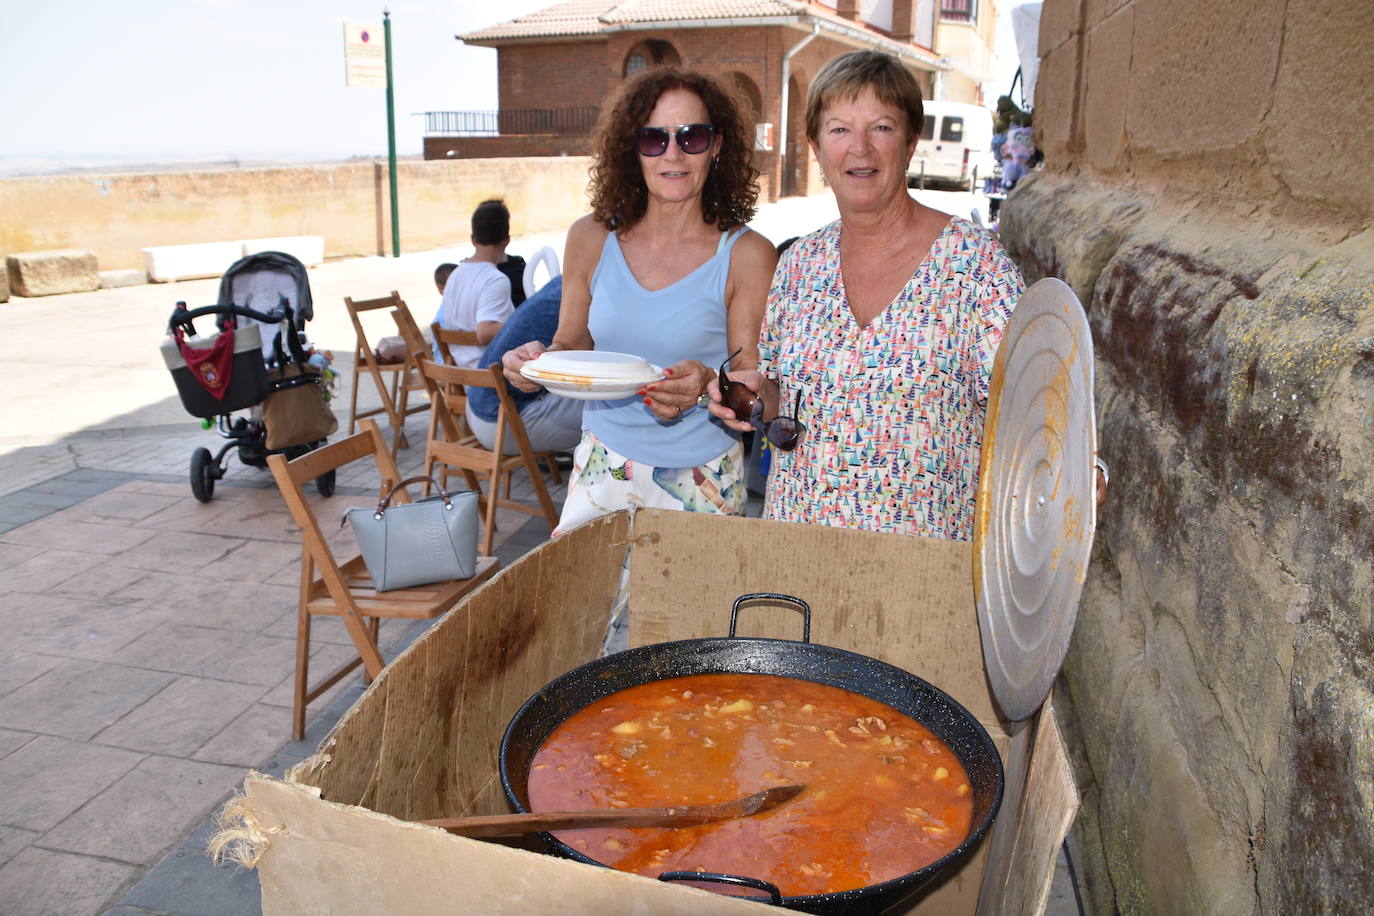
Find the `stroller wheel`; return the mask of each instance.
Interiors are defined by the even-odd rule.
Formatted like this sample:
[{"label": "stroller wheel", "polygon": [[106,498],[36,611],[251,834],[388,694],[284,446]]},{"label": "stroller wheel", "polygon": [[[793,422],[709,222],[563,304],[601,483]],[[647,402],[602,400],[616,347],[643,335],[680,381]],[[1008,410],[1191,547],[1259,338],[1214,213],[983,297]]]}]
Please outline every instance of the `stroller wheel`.
[{"label": "stroller wheel", "polygon": [[208,503],[212,498],[217,475],[215,463],[209,450],[203,447],[195,450],[192,455],[190,465],[190,479],[192,492],[196,499],[203,503]]},{"label": "stroller wheel", "polygon": [[324,497],[330,497],[335,493],[336,472],[332,469],[315,479],[315,484],[318,494]]}]

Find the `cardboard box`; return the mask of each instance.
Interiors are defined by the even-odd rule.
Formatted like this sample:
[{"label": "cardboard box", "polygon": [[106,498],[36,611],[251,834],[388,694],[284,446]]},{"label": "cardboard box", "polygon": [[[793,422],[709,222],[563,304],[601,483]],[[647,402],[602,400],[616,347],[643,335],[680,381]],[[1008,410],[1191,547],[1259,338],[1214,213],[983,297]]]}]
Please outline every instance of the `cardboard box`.
[{"label": "cardboard box", "polygon": [[[1011,772],[997,826],[964,866],[903,911],[931,914],[1043,912],[1058,849],[1079,801],[1053,715],[1045,709],[1014,737],[998,719],[986,681],[973,594],[970,544],[672,511],[642,510],[598,519],[534,550],[466,599],[390,665],[325,740],[319,753],[279,780],[254,774],[246,782],[245,810],[260,853],[263,913],[523,913],[764,914],[761,905],[503,845],[458,837],[410,822],[427,818],[508,812],[498,770],[499,743],[508,722],[527,697],[561,674],[596,657],[625,557],[629,553],[632,645],[728,634],[731,602],[743,592],[777,591],[802,597],[812,608],[811,641],[873,656],[912,672],[950,693],[982,722],[1004,754],[1014,743],[1028,761],[1023,775]],[[741,614],[738,635],[801,639],[800,618],[794,610],[752,605]]]}]

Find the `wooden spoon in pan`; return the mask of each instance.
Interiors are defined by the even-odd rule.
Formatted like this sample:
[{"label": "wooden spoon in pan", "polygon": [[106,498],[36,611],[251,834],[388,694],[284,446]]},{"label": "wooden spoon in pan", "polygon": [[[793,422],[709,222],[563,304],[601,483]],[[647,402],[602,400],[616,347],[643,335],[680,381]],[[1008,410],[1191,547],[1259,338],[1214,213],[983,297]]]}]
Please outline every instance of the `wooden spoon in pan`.
[{"label": "wooden spoon in pan", "polygon": [[460,836],[475,837],[501,836],[533,832],[589,828],[648,827],[687,826],[756,814],[771,809],[794,798],[805,789],[805,785],[787,785],[766,789],[729,803],[715,805],[609,809],[531,813],[423,820],[418,823],[441,828]]}]

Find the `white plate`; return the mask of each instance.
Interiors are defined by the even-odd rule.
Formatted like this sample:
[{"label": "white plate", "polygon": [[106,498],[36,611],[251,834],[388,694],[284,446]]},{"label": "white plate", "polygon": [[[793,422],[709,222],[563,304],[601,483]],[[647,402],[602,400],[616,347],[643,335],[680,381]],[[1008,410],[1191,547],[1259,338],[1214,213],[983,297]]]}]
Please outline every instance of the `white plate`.
[{"label": "white plate", "polygon": [[618,352],[587,350],[562,350],[545,352],[525,365],[534,372],[545,377],[552,375],[558,377],[588,378],[608,381],[613,379],[628,382],[641,382],[662,376],[662,371],[641,357]]},{"label": "white plate", "polygon": [[642,379],[601,379],[584,376],[570,376],[554,377],[531,368],[533,361],[522,367],[521,374],[527,378],[540,384],[553,394],[567,398],[583,400],[615,400],[634,396],[646,385],[663,378],[662,369],[649,363],[650,372]]}]

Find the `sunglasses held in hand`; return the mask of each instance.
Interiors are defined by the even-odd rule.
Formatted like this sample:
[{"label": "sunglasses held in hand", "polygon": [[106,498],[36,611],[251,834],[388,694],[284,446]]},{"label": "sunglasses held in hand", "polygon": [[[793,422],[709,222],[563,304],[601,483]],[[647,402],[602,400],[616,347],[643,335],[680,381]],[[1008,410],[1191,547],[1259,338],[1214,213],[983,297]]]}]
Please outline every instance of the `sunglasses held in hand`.
[{"label": "sunglasses held in hand", "polygon": [[767,422],[762,421],[764,406],[762,398],[742,383],[731,381],[726,376],[726,364],[742,351],[738,349],[719,366],[718,377],[722,405],[732,410],[737,418],[745,421],[763,433],[771,444],[783,451],[790,451],[796,448],[806,428],[795,416],[800,412],[801,392],[799,387],[793,417],[779,416]]},{"label": "sunglasses held in hand", "polygon": [[[715,127],[708,123],[695,123],[676,126],[672,135],[680,149],[685,153],[694,155],[704,153],[710,146]],[[646,157],[659,157],[667,151],[670,138],[668,129],[660,127],[642,127],[636,130],[636,149],[639,154]]]}]

